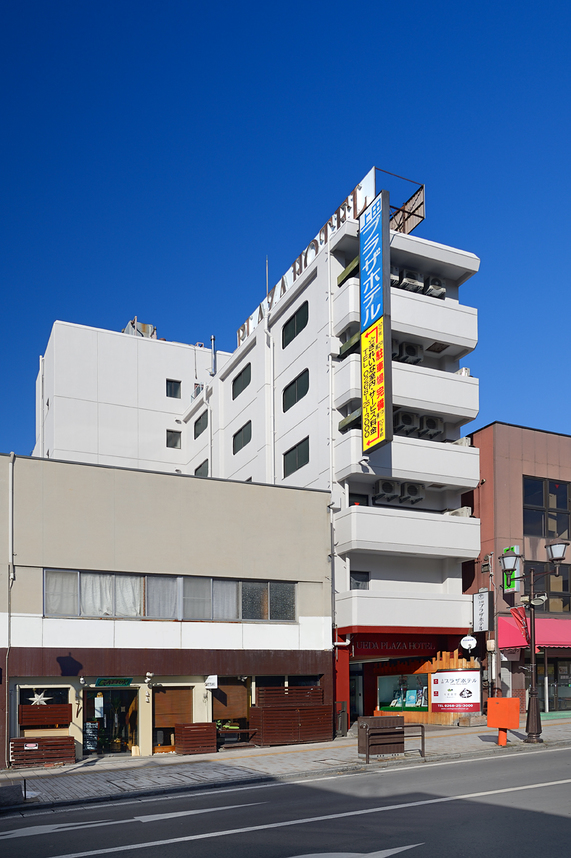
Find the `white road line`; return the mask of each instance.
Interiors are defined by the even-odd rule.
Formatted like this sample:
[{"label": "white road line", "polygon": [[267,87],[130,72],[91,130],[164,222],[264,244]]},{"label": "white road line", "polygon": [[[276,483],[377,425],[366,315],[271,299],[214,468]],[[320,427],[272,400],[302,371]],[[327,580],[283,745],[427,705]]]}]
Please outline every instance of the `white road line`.
[{"label": "white road line", "polygon": [[258,806],[267,802],[255,802],[251,803],[216,807],[201,809],[133,817],[117,820],[102,820],[94,822],[62,823],[55,823],[51,825],[42,825],[8,831],[0,833],[0,840],[31,836],[43,836],[49,834],[107,826],[126,824],[136,822],[143,823],[154,822],[169,819],[246,807]]},{"label": "white road line", "polygon": [[467,801],[483,797],[527,790],[558,786],[571,783],[571,778],[561,780],[478,792],[467,794],[442,797],[414,802],[370,808],[346,812],[258,825],[235,829],[209,832],[165,840],[119,846],[112,846],[102,849],[73,853],[57,856],[51,858],[91,858],[91,856],[102,855],[112,852],[120,852],[221,837],[313,823],[373,814],[463,800]]}]

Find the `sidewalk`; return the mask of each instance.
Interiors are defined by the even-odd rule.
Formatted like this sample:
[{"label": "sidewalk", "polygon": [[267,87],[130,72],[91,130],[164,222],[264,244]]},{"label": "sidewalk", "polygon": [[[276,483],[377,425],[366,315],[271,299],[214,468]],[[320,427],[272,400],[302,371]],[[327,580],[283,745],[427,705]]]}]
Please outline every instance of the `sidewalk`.
[{"label": "sidewalk", "polygon": [[[357,740],[351,736],[324,743],[266,748],[244,748],[194,756],[161,755],[145,758],[114,756],[88,758],[70,766],[0,771],[0,812],[17,812],[27,808],[51,807],[136,797],[257,782],[285,781],[346,771],[363,771],[421,762],[419,738],[406,740],[404,755],[384,758],[366,765],[357,752]],[[508,747],[500,748],[497,744],[497,730],[480,727],[428,727],[426,731],[426,761],[431,761],[517,752],[539,752],[542,748],[571,746],[571,717],[552,718],[543,722],[543,745],[529,745],[522,743],[525,736],[525,715],[518,731],[508,731]],[[27,798],[25,804],[19,797],[19,787],[25,779]]]}]

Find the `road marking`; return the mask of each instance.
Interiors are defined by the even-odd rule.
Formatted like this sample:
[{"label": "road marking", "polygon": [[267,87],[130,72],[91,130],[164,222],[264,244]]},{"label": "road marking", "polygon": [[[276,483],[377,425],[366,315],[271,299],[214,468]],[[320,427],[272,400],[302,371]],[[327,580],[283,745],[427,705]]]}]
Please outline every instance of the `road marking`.
[{"label": "road marking", "polygon": [[51,858],[90,858],[97,855],[155,847],[165,846],[173,844],[215,838],[313,823],[373,814],[463,800],[472,800],[477,798],[527,790],[571,784],[571,778],[562,780],[498,789],[466,794],[377,807],[312,817],[258,825],[241,828],[209,832],[165,840],[119,846],[111,846],[107,848],[60,855]]},{"label": "road marking", "polygon": [[419,843],[406,846],[393,848],[369,853],[309,853],[297,856],[292,856],[292,858],[389,858],[389,857],[424,844],[425,843]]},{"label": "road marking", "polygon": [[31,836],[44,836],[48,834],[93,828],[137,822],[144,823],[153,822],[187,816],[246,807],[256,806],[267,802],[254,802],[252,803],[224,806],[202,809],[149,815],[116,820],[101,820],[96,822],[76,823],[55,823],[51,825],[42,825],[8,831],[0,833],[0,840]]}]

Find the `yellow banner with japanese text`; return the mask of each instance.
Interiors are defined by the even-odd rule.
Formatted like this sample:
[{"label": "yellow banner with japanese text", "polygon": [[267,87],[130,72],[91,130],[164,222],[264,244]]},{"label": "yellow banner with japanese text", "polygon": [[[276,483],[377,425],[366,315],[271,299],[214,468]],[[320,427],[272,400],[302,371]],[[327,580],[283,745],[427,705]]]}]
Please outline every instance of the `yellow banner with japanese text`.
[{"label": "yellow banner with japanese text", "polygon": [[382,316],[378,321],[369,327],[361,336],[362,405],[362,421],[363,453],[367,454],[384,441],[386,436],[385,368],[384,351],[384,319]]}]

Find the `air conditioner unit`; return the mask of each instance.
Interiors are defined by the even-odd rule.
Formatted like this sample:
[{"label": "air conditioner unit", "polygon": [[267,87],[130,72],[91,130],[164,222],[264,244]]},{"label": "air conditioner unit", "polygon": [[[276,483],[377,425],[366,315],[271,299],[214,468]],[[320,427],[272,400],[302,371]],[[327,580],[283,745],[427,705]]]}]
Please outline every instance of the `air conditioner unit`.
[{"label": "air conditioner unit", "polygon": [[399,497],[400,491],[400,484],[391,480],[379,480],[374,485],[372,502],[375,506],[382,502],[389,502],[394,500]]},{"label": "air conditioner unit", "polygon": [[398,411],[394,416],[393,428],[396,433],[408,435],[418,430],[420,425],[420,418],[418,414],[404,411]]},{"label": "air conditioner unit", "polygon": [[430,439],[442,434],[444,430],[444,424],[441,418],[428,415],[424,415],[420,417],[419,437],[426,437]]},{"label": "air conditioner unit", "polygon": [[454,441],[450,442],[451,443],[458,446],[467,447],[471,447],[471,439],[468,437],[462,437]]},{"label": "air conditioner unit", "polygon": [[399,350],[399,361],[414,364],[419,364],[423,357],[423,348],[420,344],[413,343],[401,342]]},{"label": "air conditioner unit", "polygon": [[460,517],[471,517],[472,513],[471,507],[466,506],[453,510],[449,510],[444,513],[446,515]]},{"label": "air conditioner unit", "polygon": [[436,277],[426,277],[424,283],[424,294],[425,294],[431,297],[444,299],[446,293],[446,289],[442,280]]},{"label": "air conditioner unit", "polygon": [[406,482],[401,485],[401,492],[399,500],[400,503],[410,502],[412,505],[424,500],[425,495],[425,486],[422,484],[410,483]]},{"label": "air conditioner unit", "polygon": [[405,269],[402,272],[399,287],[408,291],[420,293],[424,291],[424,283],[420,275],[415,271]]},{"label": "air conditioner unit", "polygon": [[400,273],[398,268],[391,267],[390,272],[390,287],[399,287],[400,283]]},{"label": "air conditioner unit", "polygon": [[397,360],[399,359],[400,349],[400,345],[398,341],[399,340],[393,339],[391,340],[392,348],[392,360]]}]

